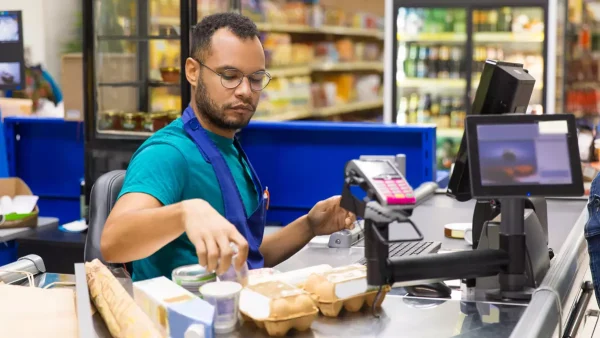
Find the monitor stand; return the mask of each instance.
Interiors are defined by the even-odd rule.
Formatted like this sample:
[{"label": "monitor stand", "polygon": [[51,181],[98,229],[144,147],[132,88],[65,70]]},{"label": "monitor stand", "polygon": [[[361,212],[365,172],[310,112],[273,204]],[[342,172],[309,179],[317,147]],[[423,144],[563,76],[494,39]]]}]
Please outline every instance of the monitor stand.
[{"label": "monitor stand", "polygon": [[[495,218],[485,223],[481,232],[477,250],[492,249],[502,249],[509,253],[510,262],[505,272],[493,277],[476,278],[476,293],[484,292],[489,298],[500,299],[529,300],[534,290],[541,282],[549,269],[550,261],[547,242],[547,233],[533,208],[526,208],[526,199],[500,199],[501,211]],[[536,204],[541,202],[537,199]]]},{"label": "monitor stand", "polygon": [[[477,200],[474,210],[472,223],[473,239],[473,249],[477,249],[485,223],[496,218],[500,214],[501,208],[499,201],[495,200]],[[546,243],[548,243],[548,222],[547,203],[545,197],[529,197],[525,199],[525,209],[530,209],[535,212],[542,228],[546,239]]]}]

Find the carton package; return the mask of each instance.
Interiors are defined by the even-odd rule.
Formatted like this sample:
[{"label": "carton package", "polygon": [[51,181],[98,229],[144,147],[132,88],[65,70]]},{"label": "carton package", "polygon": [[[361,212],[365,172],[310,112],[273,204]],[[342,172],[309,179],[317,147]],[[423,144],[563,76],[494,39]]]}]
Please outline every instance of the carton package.
[{"label": "carton package", "polygon": [[214,338],[214,324],[215,309],[212,305],[165,277],[161,276],[156,278],[133,283],[133,291],[135,301],[157,326],[161,328],[166,336],[173,338],[184,338],[188,330],[201,331],[204,338]]},{"label": "carton package", "polygon": [[253,321],[260,329],[265,329],[270,336],[283,336],[287,334],[289,330],[294,329],[301,331],[308,330],[319,313],[312,296],[303,290],[294,286],[281,281],[268,281],[266,282],[247,286],[241,291],[240,298],[239,309],[243,319],[247,321]]},{"label": "carton package", "polygon": [[357,312],[365,305],[372,306],[376,302],[375,306],[380,307],[387,293],[392,289],[388,286],[383,287],[379,299],[376,299],[379,288],[367,286],[366,267],[360,264],[352,264],[352,265],[335,268],[321,273],[314,273],[309,277],[304,286],[304,290],[315,296],[318,300],[318,307],[322,314],[329,317],[335,317],[339,315],[342,307],[351,312]]},{"label": "carton package", "polygon": [[[38,222],[39,207],[35,204],[37,202],[37,198],[32,194],[31,190],[25,182],[19,178],[13,177],[15,178],[4,178],[0,179],[0,202],[4,205],[8,204],[3,200],[9,200],[11,207],[10,213],[5,216],[5,221],[0,224],[0,229],[5,228],[30,227],[37,227]],[[21,210],[20,206],[30,204],[28,200],[35,199],[33,210]],[[15,201],[15,197],[19,197]],[[19,199],[24,201],[18,201]]]},{"label": "carton package", "polygon": [[302,289],[308,277],[314,273],[320,273],[328,271],[332,269],[332,266],[325,264],[318,265],[309,267],[291,271],[284,272],[258,273],[253,273],[257,270],[251,270],[248,283],[251,284],[257,284],[269,281],[281,281],[300,288]]}]

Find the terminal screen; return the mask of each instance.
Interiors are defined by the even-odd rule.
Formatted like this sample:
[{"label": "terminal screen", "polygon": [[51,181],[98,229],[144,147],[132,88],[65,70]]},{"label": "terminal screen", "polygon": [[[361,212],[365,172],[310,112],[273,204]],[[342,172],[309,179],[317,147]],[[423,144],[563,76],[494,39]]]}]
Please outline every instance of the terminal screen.
[{"label": "terminal screen", "polygon": [[0,11],[0,90],[16,90],[24,88],[25,76],[24,52],[21,16],[21,12],[15,11]]},{"label": "terminal screen", "polygon": [[477,125],[477,138],[482,186],[549,185],[572,184],[572,176],[569,155],[567,121],[540,121],[533,123],[513,124]]}]

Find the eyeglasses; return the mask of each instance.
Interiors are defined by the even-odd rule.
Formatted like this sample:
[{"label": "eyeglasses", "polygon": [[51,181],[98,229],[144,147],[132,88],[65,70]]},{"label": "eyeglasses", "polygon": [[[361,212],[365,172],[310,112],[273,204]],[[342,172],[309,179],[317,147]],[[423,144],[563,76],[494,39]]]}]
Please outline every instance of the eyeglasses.
[{"label": "eyeglasses", "polygon": [[227,69],[221,72],[218,72],[205,65],[202,61],[197,60],[201,66],[206,68],[220,77],[222,86],[228,89],[234,89],[238,87],[243,81],[244,77],[248,78],[250,85],[252,91],[261,91],[268,85],[271,80],[271,75],[265,71],[260,71],[247,75],[239,70],[235,69]]}]

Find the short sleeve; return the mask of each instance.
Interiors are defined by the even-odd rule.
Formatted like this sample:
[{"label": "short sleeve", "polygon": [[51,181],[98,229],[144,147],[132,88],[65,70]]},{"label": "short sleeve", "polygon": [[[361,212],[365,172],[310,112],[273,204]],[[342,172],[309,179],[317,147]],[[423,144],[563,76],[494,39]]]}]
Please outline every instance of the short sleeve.
[{"label": "short sleeve", "polygon": [[183,198],[184,187],[186,186],[188,174],[188,166],[185,158],[176,147],[169,144],[160,143],[147,146],[135,155],[128,166],[123,187],[118,198],[128,193],[144,193],[154,197],[164,205],[168,205],[180,202]]}]

